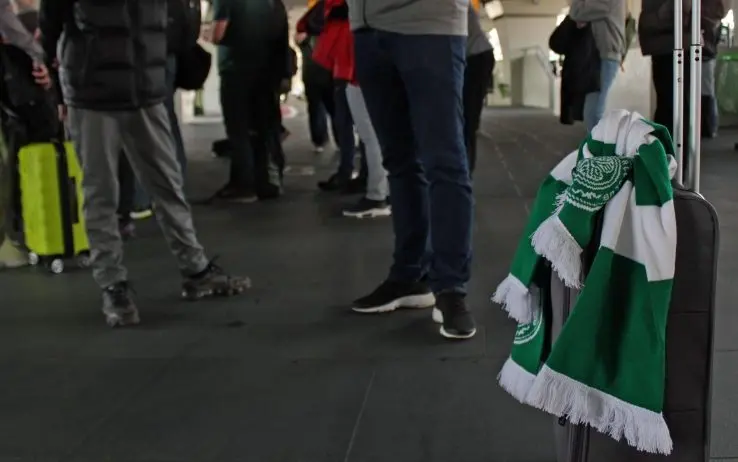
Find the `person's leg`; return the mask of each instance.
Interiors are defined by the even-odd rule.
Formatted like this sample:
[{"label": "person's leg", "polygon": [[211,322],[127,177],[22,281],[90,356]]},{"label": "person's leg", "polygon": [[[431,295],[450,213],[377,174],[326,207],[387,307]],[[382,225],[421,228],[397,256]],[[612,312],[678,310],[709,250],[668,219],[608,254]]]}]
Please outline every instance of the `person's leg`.
[{"label": "person's leg", "polygon": [[[282,154],[280,138],[281,116],[280,118],[279,95],[265,91],[253,94],[248,105],[252,111],[248,119],[254,121],[250,128],[252,144],[254,151],[254,168],[255,190],[260,200],[278,198],[282,192],[282,173],[284,166],[284,158]],[[267,81],[258,86],[264,88],[268,86]]]},{"label": "person's leg", "polygon": [[174,100],[176,93],[176,86],[177,59],[175,55],[169,55],[167,58],[167,66],[166,71],[168,91],[168,96],[165,101],[167,112],[170,119],[175,145],[177,157],[180,164],[183,175],[186,175],[187,159],[183,140],[178,118],[176,112]]},{"label": "person's leg", "polygon": [[338,146],[340,154],[339,166],[336,173],[330,177],[327,181],[322,181],[318,183],[319,188],[325,191],[332,191],[345,189],[350,181],[354,170],[354,158],[356,151],[356,146],[353,122],[346,97],[346,82],[337,82],[334,91],[334,108],[335,112],[333,118],[337,132]]},{"label": "person's leg", "polygon": [[412,128],[406,88],[393,61],[386,33],[372,30],[366,30],[355,33],[356,71],[368,112],[381,146],[385,167],[388,173],[391,194],[392,218],[395,237],[395,247],[392,266],[386,281],[370,294],[355,301],[353,307],[354,311],[365,313],[387,312],[404,306],[422,308],[434,306],[435,299],[424,281],[427,269],[429,226],[429,213],[427,184],[420,161],[415,151],[416,139]]},{"label": "person's leg", "polygon": [[396,44],[394,56],[407,92],[414,137],[426,176],[430,184],[430,220],[433,255],[430,269],[431,283],[437,293],[448,291],[465,292],[465,286],[469,278],[469,266],[471,258],[472,199],[467,160],[464,144],[462,99],[465,58],[463,37],[443,36],[404,36],[394,35],[392,41]]},{"label": "person's leg", "polygon": [[585,96],[584,111],[584,122],[589,133],[597,124],[604,114],[606,107],[607,97],[617,75],[620,65],[618,61],[607,59],[602,59],[600,63],[600,91],[589,93]]},{"label": "person's leg", "polygon": [[596,119],[595,126],[603,116],[607,107],[607,99],[610,91],[614,83],[620,68],[620,61],[609,59],[602,59],[600,66],[600,90],[598,93],[598,97],[595,115]]},{"label": "person's leg", "polygon": [[133,169],[141,180],[152,197],[157,210],[156,216],[165,237],[183,275],[186,279],[183,289],[183,296],[190,299],[195,299],[213,295],[230,295],[242,291],[248,284],[248,280],[243,278],[234,278],[226,275],[209,261],[196,236],[190,208],[184,194],[181,170],[176,158],[176,154],[168,116],[163,103],[131,112],[122,134],[126,153]]},{"label": "person's leg", "polygon": [[717,136],[718,126],[718,114],[715,93],[715,75],[716,59],[704,60],[702,66],[702,77],[701,81],[702,97],[702,118],[701,122],[702,128],[702,137],[707,138],[713,138]]},{"label": "person's leg", "polygon": [[[465,303],[466,285],[469,279],[472,250],[473,200],[467,155],[464,142],[463,95],[466,38],[461,36],[408,36],[394,34],[392,38],[394,59],[407,92],[413,132],[417,151],[429,183],[430,232],[432,255],[429,274],[431,286],[437,295],[438,310],[435,319],[443,322],[440,333],[447,338],[464,339],[474,336],[476,332],[475,322]],[[392,199],[394,206],[394,189]]]},{"label": "person's leg", "polygon": [[119,189],[119,203],[118,207],[119,229],[121,237],[124,241],[134,237],[135,233],[135,226],[131,217],[133,211],[137,180],[133,171],[124,153],[120,153],[118,167]]},{"label": "person's leg", "polygon": [[358,86],[348,85],[346,89],[348,102],[359,136],[363,142],[367,171],[367,177],[366,196],[357,205],[344,211],[344,215],[355,217],[366,217],[385,216],[390,214],[390,210],[386,201],[389,191],[387,173],[382,165],[382,155],[381,148],[363,98],[361,90]]},{"label": "person's leg", "polygon": [[673,130],[673,93],[674,89],[673,80],[673,57],[670,55],[661,55],[659,56],[652,56],[652,78],[654,89],[656,93],[656,106],[654,116],[654,121],[659,124],[666,126],[671,133]]},{"label": "person's leg", "polygon": [[464,132],[470,172],[473,173],[476,163],[477,132],[480,125],[481,116],[494,62],[493,51],[489,51],[468,57],[464,77],[463,101],[464,105]]},{"label": "person's leg", "polygon": [[246,203],[256,201],[254,178],[254,152],[249,131],[251,124],[249,117],[252,108],[249,108],[249,95],[251,91],[251,81],[241,74],[221,74],[220,98],[226,134],[229,140],[231,165],[229,183],[215,195],[215,199]]},{"label": "person's leg", "polygon": [[321,87],[310,80],[304,80],[305,88],[305,95],[307,106],[307,112],[310,135],[312,144],[317,148],[322,148],[328,141],[328,127],[327,112],[322,100]]},{"label": "person's leg", "polygon": [[336,115],[335,92],[335,85],[331,79],[321,85],[321,91],[323,104],[330,119],[330,126],[334,142],[336,147],[340,146],[339,140],[340,130]]},{"label": "person's leg", "polygon": [[121,127],[125,122],[128,112],[110,112],[94,111],[68,107],[68,126],[75,150],[82,164],[83,174],[82,182],[84,199],[83,211],[90,248],[90,263],[94,280],[103,291],[103,312],[109,325],[117,326],[139,323],[138,311],[130,299],[127,283],[128,277],[127,271],[123,264],[123,248],[117,215],[119,196],[118,164],[123,146]]}]

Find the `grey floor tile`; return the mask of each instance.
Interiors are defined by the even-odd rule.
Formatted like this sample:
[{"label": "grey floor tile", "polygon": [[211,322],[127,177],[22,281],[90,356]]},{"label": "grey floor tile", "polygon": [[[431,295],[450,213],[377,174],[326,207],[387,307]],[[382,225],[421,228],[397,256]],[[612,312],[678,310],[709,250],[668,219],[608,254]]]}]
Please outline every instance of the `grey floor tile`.
[{"label": "grey floor tile", "polygon": [[198,344],[188,352],[188,356],[199,357],[256,358],[297,360],[302,359],[361,359],[451,357],[482,357],[485,353],[485,328],[480,326],[478,335],[472,341],[450,344],[438,334],[438,325],[432,322],[430,309],[422,312],[397,312],[387,315],[374,316],[341,314],[334,321],[306,324],[263,324],[247,326],[243,328],[211,332]]},{"label": "grey floor tile", "polygon": [[136,400],[96,430],[74,454],[77,459],[122,462],[143,460],[180,461],[209,461],[230,439],[234,433],[244,429],[239,423],[242,416],[259,399],[262,391],[274,378],[278,366],[265,363],[251,363],[209,360],[179,360],[138,395]]},{"label": "grey floor tile", "polygon": [[738,351],[736,352],[716,352],[713,368],[712,427],[711,456],[715,458],[738,458],[738,406]]},{"label": "grey floor tile", "polygon": [[552,419],[547,415],[519,404],[498,387],[495,378],[502,361],[492,360],[450,360],[444,361],[432,361],[384,364],[378,368],[349,459],[350,462],[383,462],[389,460],[401,460],[405,462],[443,462],[453,460],[468,462],[536,462],[551,461],[553,453]]},{"label": "grey floor tile", "polygon": [[216,462],[241,462],[245,460],[277,462],[344,462],[357,419],[364,403],[367,388],[372,381],[373,367],[370,363],[346,362],[339,363],[309,362],[292,364],[270,378],[260,392],[242,399],[240,417],[226,424],[233,430],[233,437],[228,445],[215,457]]},{"label": "grey floor tile", "polygon": [[90,432],[110,417],[135,401],[138,391],[147,385],[166,365],[165,361],[145,360],[130,361],[105,359],[95,360],[36,361],[25,358],[14,361],[0,361],[2,376],[0,383],[0,453],[30,459],[48,457],[53,458],[65,455],[86,439]]}]

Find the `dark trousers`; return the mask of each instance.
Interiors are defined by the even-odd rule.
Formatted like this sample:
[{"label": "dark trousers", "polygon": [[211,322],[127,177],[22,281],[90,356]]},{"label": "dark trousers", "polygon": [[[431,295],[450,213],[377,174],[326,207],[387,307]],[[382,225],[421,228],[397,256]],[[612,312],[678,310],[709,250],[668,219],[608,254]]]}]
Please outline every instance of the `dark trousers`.
[{"label": "dark trousers", "polygon": [[[674,83],[673,60],[673,55],[658,55],[652,57],[652,79],[656,94],[656,109],[654,115],[654,121],[659,124],[666,126],[672,135],[674,107],[673,102]],[[689,64],[687,60],[684,66],[683,80],[684,96],[684,127],[685,141],[688,134],[687,130],[690,112],[689,96],[691,79],[689,74]]]},{"label": "dark trousers", "polygon": [[135,202],[136,188],[141,188],[125,153],[121,153],[118,163],[119,195],[118,211],[119,221],[121,225],[131,222],[130,214],[136,206]]},{"label": "dark trousers", "polygon": [[[279,148],[280,112],[277,90],[265,79],[260,78],[260,73],[229,72],[221,74],[220,98],[226,132],[230,146],[230,186],[245,192],[259,194],[270,185],[275,186],[273,182],[275,178],[270,170],[272,166],[270,161],[281,152]],[[273,191],[263,191],[267,195],[273,195]]]},{"label": "dark trousers", "polygon": [[464,134],[469,163],[469,170],[473,173],[476,164],[477,152],[477,132],[480,126],[481,115],[492,77],[492,73],[495,64],[493,52],[489,51],[467,57],[467,62],[464,75],[463,101],[464,107]]},{"label": "dark trousers", "polygon": [[[674,81],[673,56],[671,55],[660,55],[652,56],[652,79],[656,94],[656,108],[653,121],[668,128],[670,134],[674,137],[673,128],[673,117],[675,108],[673,103]],[[682,123],[683,129],[683,144],[684,152],[686,155],[689,136],[689,116],[691,108],[689,99],[691,78],[689,70],[689,61],[685,59],[683,76],[684,100],[684,110]],[[685,165],[688,160],[685,155],[684,161]]]},{"label": "dark trousers", "polygon": [[346,94],[347,81],[336,81],[334,91],[335,116],[333,117],[338,147],[340,152],[340,158],[338,170],[338,174],[342,176],[352,176],[354,169],[354,159],[356,152],[356,138],[355,138],[353,121]]},{"label": "dark trousers", "polygon": [[304,77],[306,104],[307,102],[308,121],[311,141],[314,146],[324,146],[329,142],[328,121],[330,120],[334,138],[338,146],[337,133],[338,131],[335,124],[334,87],[332,80],[328,79],[312,79],[308,77]]},{"label": "dark trousers", "polygon": [[470,274],[473,200],[463,133],[463,112],[462,101],[466,37],[435,35],[406,35],[368,29],[355,33],[356,70],[367,107],[383,150],[384,164],[389,176],[395,244],[394,261],[388,279],[396,281],[418,281],[428,273],[432,288],[436,293],[451,291],[464,293]]}]

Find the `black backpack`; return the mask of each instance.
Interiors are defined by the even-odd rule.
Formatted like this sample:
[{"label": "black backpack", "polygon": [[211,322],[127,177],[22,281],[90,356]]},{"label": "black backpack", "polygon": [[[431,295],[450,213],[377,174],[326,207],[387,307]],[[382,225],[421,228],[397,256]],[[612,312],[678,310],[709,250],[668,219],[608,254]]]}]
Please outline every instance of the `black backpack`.
[{"label": "black backpack", "polygon": [[0,107],[7,117],[15,121],[16,125],[24,129],[23,139],[25,143],[38,142],[47,142],[58,137],[61,131],[61,125],[58,118],[57,105],[58,100],[53,90],[46,90],[36,84],[33,75],[33,63],[31,58],[22,50],[12,45],[0,44],[0,67],[2,71],[2,77],[0,81]]}]

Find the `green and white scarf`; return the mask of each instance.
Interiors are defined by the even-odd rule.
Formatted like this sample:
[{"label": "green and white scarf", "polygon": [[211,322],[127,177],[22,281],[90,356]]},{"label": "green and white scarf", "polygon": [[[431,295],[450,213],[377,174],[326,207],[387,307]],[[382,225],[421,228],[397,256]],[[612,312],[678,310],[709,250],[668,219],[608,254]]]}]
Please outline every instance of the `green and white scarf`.
[{"label": "green and white scarf", "polygon": [[[666,325],[675,266],[676,226],[671,180],[676,170],[671,139],[666,129],[628,111],[612,111],[605,116],[578,150],[566,157],[551,173],[539,189],[535,204],[508,276],[499,286],[493,298],[519,323],[510,356],[499,374],[499,384],[518,400],[578,424],[583,423],[645,452],[671,454],[672,441],[662,413],[665,382],[665,347]],[[571,313],[547,358],[545,345],[551,313],[544,306],[551,267],[568,287],[581,287],[581,252],[592,240],[597,212],[604,208],[599,248]]]}]

